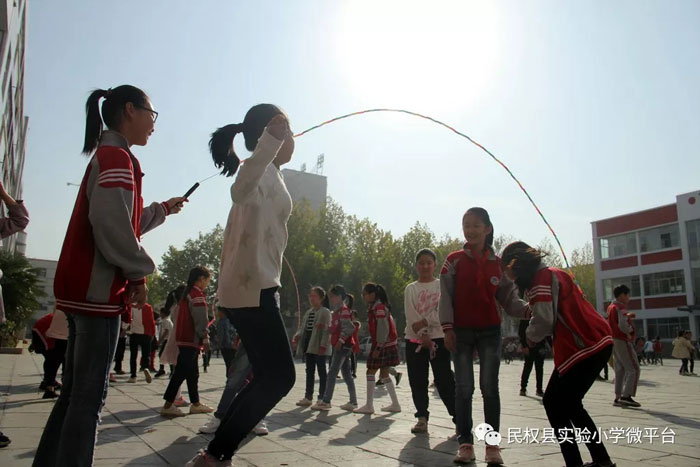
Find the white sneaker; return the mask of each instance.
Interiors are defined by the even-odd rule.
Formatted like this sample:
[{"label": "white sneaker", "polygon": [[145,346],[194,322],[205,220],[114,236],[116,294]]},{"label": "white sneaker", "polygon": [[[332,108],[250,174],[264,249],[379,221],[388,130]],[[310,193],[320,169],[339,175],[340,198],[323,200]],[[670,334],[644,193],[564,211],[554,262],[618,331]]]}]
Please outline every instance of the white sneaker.
[{"label": "white sneaker", "polygon": [[381,408],[381,411],[386,412],[394,413],[398,413],[402,410],[399,404],[392,404],[391,405]]},{"label": "white sneaker", "polygon": [[215,433],[220,425],[221,424],[221,420],[215,417],[214,417],[204,425],[198,429],[199,433],[210,434]]},{"label": "white sneaker", "polygon": [[232,461],[230,460],[219,461],[212,457],[207,454],[205,450],[200,450],[190,461],[185,464],[185,467],[232,467]]},{"label": "white sneaker", "polygon": [[357,405],[349,402],[345,404],[340,406],[339,408],[346,411],[353,412],[356,408],[357,410]]},{"label": "white sneaker", "polygon": [[215,409],[202,403],[198,404],[200,405],[191,404],[189,413],[192,414],[212,413]]},{"label": "white sneaker", "polygon": [[254,433],[258,436],[265,436],[269,434],[269,431],[266,424],[265,420],[261,420],[258,424],[254,429]]},{"label": "white sneaker", "polygon": [[179,417],[187,415],[179,409],[179,408],[174,405],[169,406],[171,407],[165,408],[166,407],[161,408],[160,413],[162,416],[167,417]]},{"label": "white sneaker", "polygon": [[304,398],[302,399],[296,403],[296,406],[304,407],[308,407],[312,405],[313,403],[312,401],[306,398]]},{"label": "white sneaker", "polygon": [[323,401],[318,401],[317,403],[311,406],[311,410],[320,411],[329,411],[332,407],[330,403],[326,403]]},{"label": "white sneaker", "polygon": [[354,413],[363,414],[374,414],[375,412],[373,406],[370,406],[366,405],[364,406],[353,410]]},{"label": "white sneaker", "polygon": [[149,370],[148,369],[144,369],[143,372],[147,383],[150,384],[152,381],[152,377]]},{"label": "white sneaker", "polygon": [[126,381],[129,383],[136,383],[137,380],[136,377],[131,377]]}]

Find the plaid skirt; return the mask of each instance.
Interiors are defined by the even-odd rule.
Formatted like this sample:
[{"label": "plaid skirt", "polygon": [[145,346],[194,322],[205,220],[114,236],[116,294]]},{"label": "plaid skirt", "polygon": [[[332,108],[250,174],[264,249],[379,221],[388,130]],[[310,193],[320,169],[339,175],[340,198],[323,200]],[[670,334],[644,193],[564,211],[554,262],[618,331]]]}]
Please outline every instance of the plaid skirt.
[{"label": "plaid skirt", "polygon": [[392,345],[394,346],[384,347],[379,350],[379,354],[375,359],[373,356],[374,351],[378,349],[373,345],[367,360],[367,368],[372,370],[387,367],[399,366],[400,362],[398,350],[398,345]]}]

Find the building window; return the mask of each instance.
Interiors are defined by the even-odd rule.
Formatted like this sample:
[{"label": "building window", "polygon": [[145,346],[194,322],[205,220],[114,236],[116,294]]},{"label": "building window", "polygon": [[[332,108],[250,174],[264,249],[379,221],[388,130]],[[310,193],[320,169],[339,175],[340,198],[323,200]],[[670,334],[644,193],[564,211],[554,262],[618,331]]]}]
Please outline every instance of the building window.
[{"label": "building window", "polygon": [[630,288],[630,298],[637,298],[641,297],[640,279],[638,275],[618,278],[603,280],[604,296],[604,300],[609,302],[615,299],[613,292],[616,287],[624,284]]},{"label": "building window", "polygon": [[679,331],[689,329],[689,317],[674,317],[672,318],[668,318],[648,319],[647,324],[648,338],[655,339],[657,335],[662,339],[672,339],[677,337]]},{"label": "building window", "polygon": [[694,305],[700,305],[700,267],[697,268],[691,268],[692,285],[694,298]]},{"label": "building window", "polygon": [[648,252],[663,249],[672,248],[676,248],[680,246],[680,234],[678,224],[671,225],[665,226],[638,232],[639,236],[640,252]]},{"label": "building window", "polygon": [[644,295],[649,296],[669,294],[685,294],[684,274],[682,270],[675,271],[670,271],[643,275],[644,289]]},{"label": "building window", "polygon": [[637,253],[636,233],[632,233],[609,237],[600,239],[600,247],[602,259],[605,259],[629,255]]},{"label": "building window", "polygon": [[689,254],[691,261],[700,261],[700,219],[686,222],[687,237],[689,250]]}]

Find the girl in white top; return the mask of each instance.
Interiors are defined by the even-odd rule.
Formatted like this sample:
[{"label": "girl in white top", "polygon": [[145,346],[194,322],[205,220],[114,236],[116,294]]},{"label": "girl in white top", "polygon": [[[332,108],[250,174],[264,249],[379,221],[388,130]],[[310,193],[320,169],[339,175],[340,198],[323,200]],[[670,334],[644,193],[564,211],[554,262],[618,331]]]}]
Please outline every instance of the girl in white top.
[{"label": "girl in white top", "polygon": [[436,255],[431,249],[421,249],[416,256],[416,270],[419,276],[418,281],[411,283],[406,287],[404,295],[404,307],[406,315],[406,360],[413,401],[416,408],[415,416],[418,420],[411,433],[427,433],[429,416],[428,377],[428,368],[432,368],[436,387],[444,404],[454,421],[455,407],[455,388],[454,375],[451,368],[451,353],[444,347],[444,336],[438,312],[438,306],[440,298],[440,281],[434,277],[436,266]]},{"label": "girl in white top", "polygon": [[283,253],[288,239],[287,224],[292,208],[292,202],[279,168],[290,160],[294,150],[294,142],[287,117],[282,110],[272,104],[259,104],[248,111],[242,123],[224,126],[213,133],[210,143],[210,149],[216,166],[222,169],[222,175],[233,176],[238,170],[240,162],[234,151],[233,139],[237,133],[243,133],[246,148],[254,154],[244,162],[231,188],[232,206],[225,229],[217,294],[221,311],[230,320],[246,349],[252,368],[253,380],[235,397],[206,451],[202,450],[186,465],[191,466],[218,466],[231,465],[231,458],[241,442],[256,425],[293,387],[295,380],[295,368],[291,349],[279,308],[279,288]]}]

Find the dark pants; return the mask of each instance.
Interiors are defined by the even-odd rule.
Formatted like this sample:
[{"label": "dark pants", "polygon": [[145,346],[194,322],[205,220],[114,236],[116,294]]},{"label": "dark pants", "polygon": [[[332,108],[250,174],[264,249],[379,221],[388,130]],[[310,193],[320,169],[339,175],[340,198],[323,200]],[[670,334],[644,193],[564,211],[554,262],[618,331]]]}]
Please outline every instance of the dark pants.
[{"label": "dark pants", "polygon": [[175,399],[178,390],[184,381],[187,381],[188,392],[190,399],[193,404],[199,403],[198,386],[199,373],[198,362],[199,349],[194,347],[178,346],[179,352],[176,366],[168,385],[164,396],[164,400],[172,403]]},{"label": "dark pants", "polygon": [[203,352],[203,367],[205,371],[210,365],[211,351],[210,349],[209,351],[207,351]]},{"label": "dark pants", "polygon": [[209,444],[207,449],[208,453],[218,459],[225,460],[231,459],[241,442],[257,424],[294,386],[296,376],[294,362],[289,341],[279,307],[279,296],[276,288],[261,290],[259,307],[229,309],[221,308],[237,331],[246,350],[254,375],[252,381],[238,393],[228,409],[214,438]]},{"label": "dark pants", "polygon": [[[536,387],[537,391],[542,391],[543,387],[543,374],[544,356],[538,347],[533,348],[529,348],[526,356],[521,378],[521,389],[526,389],[527,387],[529,378],[534,364],[536,376]],[[607,369],[607,362],[605,366]]]},{"label": "dark pants", "polygon": [[114,370],[116,372],[123,372],[122,366],[126,345],[126,337],[119,337],[118,340],[115,357]]},{"label": "dark pants", "polygon": [[694,371],[694,360],[692,357],[689,361],[689,370],[692,374]]},{"label": "dark pants", "polygon": [[688,372],[688,363],[689,359],[687,358],[683,358],[681,367],[679,371],[680,374],[687,372]]},{"label": "dark pants", "polygon": [[44,372],[44,377],[43,381],[46,386],[54,386],[59,368],[64,362],[67,344],[67,340],[61,339],[56,339],[54,346],[51,350],[47,350],[44,354],[44,362],[43,366]]},{"label": "dark pants", "polygon": [[143,334],[131,334],[129,346],[130,346],[130,367],[131,377],[136,377],[137,369],[136,370],[138,352],[138,348],[141,347],[142,358],[141,363],[141,370],[148,368],[148,361],[150,353],[151,336]]},{"label": "dark pants", "polygon": [[355,377],[356,377],[357,364],[357,354],[353,351],[351,354],[351,362],[352,376]]},{"label": "dark pants", "polygon": [[226,372],[227,377],[228,377],[230,370],[231,365],[234,359],[236,354],[236,350],[232,349],[222,348],[221,353],[225,362]]},{"label": "dark pants", "polygon": [[551,425],[559,441],[561,451],[567,466],[581,466],[583,461],[573,434],[575,429],[588,429],[590,433],[596,435],[586,445],[591,455],[593,462],[602,463],[609,461],[609,456],[603,444],[601,439],[597,439],[597,426],[583,406],[582,402],[584,397],[593,384],[603,367],[608,361],[612,353],[612,345],[573,365],[563,376],[555,369],[550,379],[543,398],[544,407]]},{"label": "dark pants", "polygon": [[406,362],[413,401],[416,408],[415,418],[422,417],[429,418],[429,397],[428,393],[429,379],[429,366],[432,370],[433,377],[441,399],[450,415],[455,419],[455,381],[451,366],[451,355],[444,345],[444,339],[434,339],[433,341],[438,346],[434,360],[430,358],[430,350],[422,349],[416,353],[420,345],[406,340]]},{"label": "dark pants", "polygon": [[326,356],[322,356],[308,353],[305,355],[306,371],[306,381],[305,398],[312,401],[316,369],[318,372],[320,381],[319,386],[319,392],[318,399],[321,400],[325,392],[327,375],[326,368]]}]

